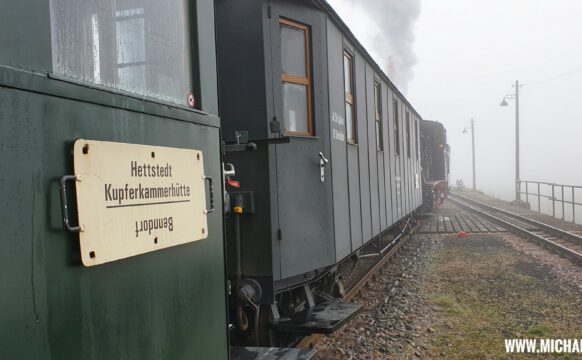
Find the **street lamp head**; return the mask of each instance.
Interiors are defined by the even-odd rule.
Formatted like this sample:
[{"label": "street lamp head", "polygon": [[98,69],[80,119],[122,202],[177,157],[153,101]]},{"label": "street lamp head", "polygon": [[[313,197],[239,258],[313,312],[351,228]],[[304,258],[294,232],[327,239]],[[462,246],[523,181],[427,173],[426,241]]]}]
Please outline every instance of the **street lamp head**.
[{"label": "street lamp head", "polygon": [[465,127],[462,132],[462,133],[466,134],[467,133],[467,129]]},{"label": "street lamp head", "polygon": [[500,106],[508,106],[508,104],[505,99],[505,97],[500,104]]}]

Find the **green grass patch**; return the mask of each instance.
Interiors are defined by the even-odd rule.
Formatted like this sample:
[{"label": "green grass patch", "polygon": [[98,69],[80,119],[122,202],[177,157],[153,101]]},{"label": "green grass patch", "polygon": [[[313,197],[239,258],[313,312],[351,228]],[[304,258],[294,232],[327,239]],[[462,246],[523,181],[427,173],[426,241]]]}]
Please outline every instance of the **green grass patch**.
[{"label": "green grass patch", "polygon": [[458,314],[462,313],[462,308],[453,296],[449,294],[445,294],[434,297],[432,300],[433,302],[441,307],[448,313]]},{"label": "green grass patch", "polygon": [[551,331],[550,327],[544,324],[539,324],[529,328],[526,333],[529,337],[544,337],[551,333]]},{"label": "green grass patch", "polygon": [[[552,276],[546,276],[549,269],[534,263],[530,260],[524,261],[522,255],[510,249],[494,237],[474,235],[471,242],[462,242],[453,238],[448,241],[430,266],[425,269],[427,277],[425,290],[430,304],[438,305],[435,319],[432,327],[435,331],[430,336],[429,359],[517,359],[546,358],[530,354],[506,354],[504,346],[504,338],[578,338],[582,330],[582,318],[580,294],[571,289],[557,285]],[[559,359],[572,358],[566,354]]]}]

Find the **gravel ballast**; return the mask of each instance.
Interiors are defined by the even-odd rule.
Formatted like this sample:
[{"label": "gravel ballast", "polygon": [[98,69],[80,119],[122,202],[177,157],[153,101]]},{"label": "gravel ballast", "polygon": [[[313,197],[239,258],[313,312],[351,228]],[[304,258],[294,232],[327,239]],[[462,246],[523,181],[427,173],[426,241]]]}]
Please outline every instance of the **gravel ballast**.
[{"label": "gravel ballast", "polygon": [[[323,338],[317,345],[319,359],[488,359],[511,358],[547,358],[548,354],[505,354],[504,338],[582,338],[582,268],[536,245],[509,234],[469,234],[469,238],[458,238],[453,235],[416,234],[407,243],[399,254],[385,266],[383,270],[355,301],[364,304],[364,311],[351,322],[330,337]],[[562,359],[575,358],[565,354]]]}]

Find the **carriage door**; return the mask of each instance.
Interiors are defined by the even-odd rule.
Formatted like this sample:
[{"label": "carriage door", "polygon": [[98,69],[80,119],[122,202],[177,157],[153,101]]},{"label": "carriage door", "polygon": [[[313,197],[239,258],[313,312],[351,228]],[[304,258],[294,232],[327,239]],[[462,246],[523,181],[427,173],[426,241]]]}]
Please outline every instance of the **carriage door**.
[{"label": "carriage door", "polygon": [[328,265],[333,263],[334,250],[331,223],[331,204],[328,197],[331,193],[330,167],[327,163],[329,155],[329,144],[324,140],[322,120],[317,125],[313,118],[321,118],[319,112],[314,110],[313,101],[314,94],[321,94],[321,81],[314,82],[312,78],[311,27],[295,21],[279,18],[275,24],[277,32],[273,31],[272,35],[279,33],[278,40],[273,35],[273,42],[280,40],[281,48],[273,47],[273,59],[281,58],[281,77],[274,76],[273,83],[276,95],[281,90],[281,102],[275,101],[278,105],[277,113],[282,115],[280,122],[282,136],[290,138],[288,143],[274,145],[275,150],[278,214],[279,227],[277,233],[280,255],[281,278],[285,278]]}]

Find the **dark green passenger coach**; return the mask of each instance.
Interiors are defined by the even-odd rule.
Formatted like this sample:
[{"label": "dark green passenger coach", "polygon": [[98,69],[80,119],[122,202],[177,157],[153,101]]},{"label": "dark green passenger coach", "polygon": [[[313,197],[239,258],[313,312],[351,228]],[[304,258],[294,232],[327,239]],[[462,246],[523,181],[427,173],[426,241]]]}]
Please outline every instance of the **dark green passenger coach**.
[{"label": "dark green passenger coach", "polygon": [[[0,234],[0,359],[224,359],[228,356],[222,218],[221,189],[220,128],[217,96],[213,0],[2,0],[0,4]],[[65,175],[75,175],[73,147],[77,139],[198,150],[203,153],[203,174],[215,180],[215,211],[207,214],[207,231],[205,239],[87,267],[81,259],[80,234],[64,230],[59,181]],[[78,224],[75,182],[67,182],[65,190],[71,226]],[[210,206],[210,187],[207,182],[204,189],[206,206]]]}]

